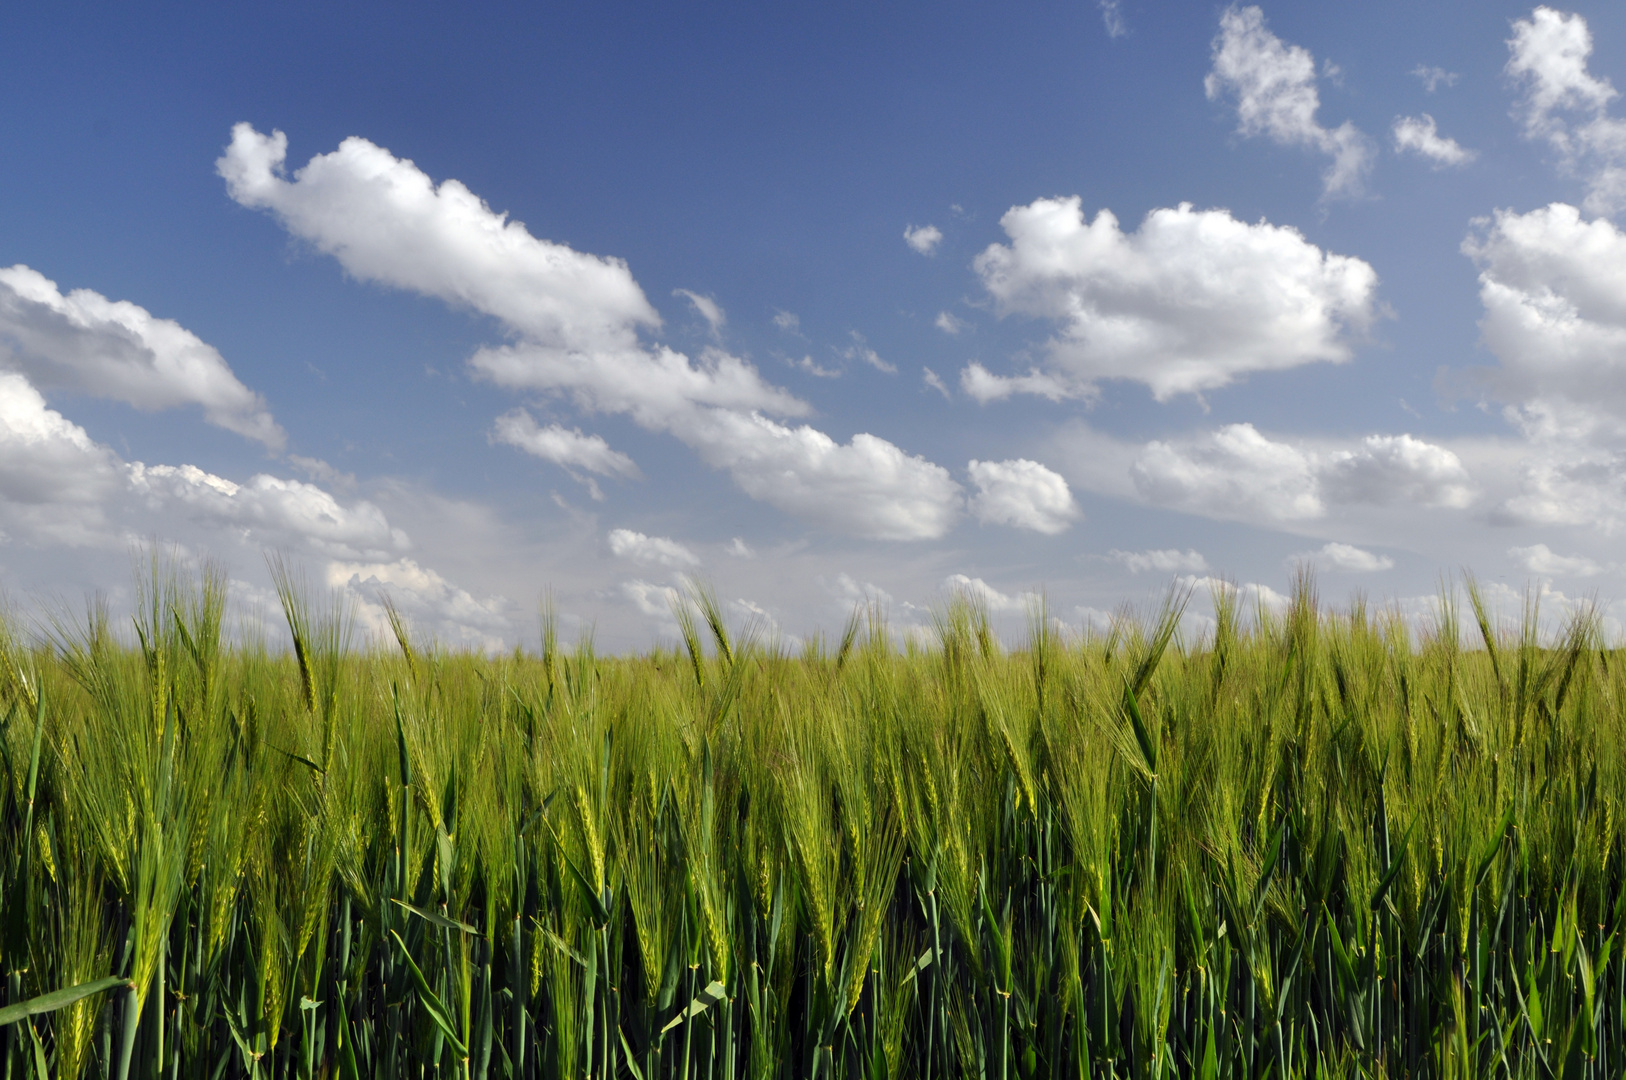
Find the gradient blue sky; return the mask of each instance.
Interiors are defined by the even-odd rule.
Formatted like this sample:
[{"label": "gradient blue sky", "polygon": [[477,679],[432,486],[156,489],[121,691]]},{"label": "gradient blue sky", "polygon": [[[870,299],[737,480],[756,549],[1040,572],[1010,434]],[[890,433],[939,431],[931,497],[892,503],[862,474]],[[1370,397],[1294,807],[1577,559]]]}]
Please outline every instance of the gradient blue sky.
[{"label": "gradient blue sky", "polygon": [[23,605],[100,589],[123,602],[133,547],[156,537],[225,564],[245,609],[269,604],[262,550],[284,549],[317,584],[348,591],[366,628],[387,591],[425,633],[480,647],[535,641],[537,597],[551,587],[564,622],[619,650],[671,635],[670,598],[689,578],[712,582],[735,615],[793,639],[838,627],[855,600],[879,598],[906,629],[957,588],[977,591],[1014,635],[1032,590],[1074,627],[1184,580],[1227,577],[1271,604],[1298,561],[1312,562],[1329,600],[1360,589],[1421,616],[1441,574],[1471,566],[1511,611],[1528,581],[1560,612],[1578,596],[1622,596],[1626,510],[1626,102],[1626,12],[1617,5],[1077,3],[1062,4],[505,5],[18,6],[0,21],[0,339],[0,584]]}]

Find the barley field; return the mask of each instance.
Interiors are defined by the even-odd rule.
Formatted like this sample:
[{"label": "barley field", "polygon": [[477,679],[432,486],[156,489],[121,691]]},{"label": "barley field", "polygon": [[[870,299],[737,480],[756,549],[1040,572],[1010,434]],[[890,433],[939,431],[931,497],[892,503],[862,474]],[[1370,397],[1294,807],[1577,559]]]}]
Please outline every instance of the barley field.
[{"label": "barley field", "polygon": [[545,610],[541,652],[491,658],[439,650],[396,617],[389,649],[358,640],[342,607],[276,567],[292,651],[227,631],[224,576],[154,564],[139,577],[134,627],[116,625],[97,607],[34,628],[9,623],[0,644],[0,959],[4,1077],[674,1078],[1619,1077],[1626,1073],[1623,835],[1626,654],[1606,647],[1590,614],[1542,637],[1533,610],[1501,625],[1472,588],[1421,636],[1381,608],[1322,606],[1304,576],[1285,615],[1239,609],[1234,594],[1215,594],[1216,625],[1198,640],[1175,634],[1186,596],[1104,633],[1070,638],[1034,611],[1027,640],[1007,651],[972,600],[947,603],[929,640],[899,641],[878,611],[856,612],[843,637],[792,653],[726,623],[704,589],[677,611],[684,647],[618,658],[559,642]]}]

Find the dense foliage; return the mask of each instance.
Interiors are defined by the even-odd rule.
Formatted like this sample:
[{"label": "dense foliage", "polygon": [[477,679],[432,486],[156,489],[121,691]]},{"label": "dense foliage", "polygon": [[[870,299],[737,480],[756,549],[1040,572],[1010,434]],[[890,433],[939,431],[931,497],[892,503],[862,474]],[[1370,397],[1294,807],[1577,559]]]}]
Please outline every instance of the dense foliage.
[{"label": "dense foliage", "polygon": [[928,645],[900,646],[868,612],[839,641],[794,655],[731,633],[704,592],[678,613],[687,648],[619,659],[557,646],[547,619],[542,655],[489,658],[435,651],[396,620],[399,649],[354,648],[338,606],[311,606],[280,576],[293,653],[222,638],[224,584],[215,573],[187,580],[157,566],[143,578],[132,645],[94,608],[29,645],[13,630],[0,643],[0,905],[6,1077],[904,1077],[1622,1076],[1626,1071],[1626,967],[1622,961],[1626,655],[1603,648],[1589,616],[1543,644],[1533,621],[1499,631],[1472,594],[1483,647],[1465,649],[1452,605],[1420,641],[1388,614],[1320,611],[1305,579],[1286,615],[1242,612],[1221,592],[1216,628],[1198,643],[1175,638],[1180,596],[1158,617],[1074,641],[1036,615],[1023,649],[1004,653],[972,602],[947,606]]}]

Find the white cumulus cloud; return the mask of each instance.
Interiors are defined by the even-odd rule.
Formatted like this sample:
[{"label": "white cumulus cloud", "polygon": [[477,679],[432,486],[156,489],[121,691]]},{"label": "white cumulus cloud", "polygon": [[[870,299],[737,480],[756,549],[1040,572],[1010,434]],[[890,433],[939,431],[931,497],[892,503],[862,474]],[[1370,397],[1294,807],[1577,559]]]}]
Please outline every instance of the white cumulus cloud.
[{"label": "white cumulus cloud", "polygon": [[1490,380],[1498,395],[1511,402],[1556,401],[1626,420],[1626,279],[1626,234],[1605,218],[1586,220],[1576,207],[1558,203],[1523,214],[1501,210],[1463,243],[1463,251],[1479,266],[1483,341],[1501,364]]},{"label": "white cumulus cloud", "polygon": [[542,346],[564,349],[621,349],[634,345],[636,327],[659,325],[659,318],[622,260],[586,254],[531,235],[523,224],[494,211],[458,180],[449,179],[438,185],[413,164],[360,137],[346,138],[334,152],[317,156],[289,176],[285,170],[287,138],[280,130],[265,136],[246,123],[238,123],[217,168],[232,198],[243,206],[272,211],[290,232],[337,259],[353,277],[414,291],[496,317]]},{"label": "white cumulus cloud", "polygon": [[1415,153],[1426,158],[1437,168],[1465,165],[1476,158],[1476,152],[1463,147],[1452,138],[1439,135],[1434,117],[1426,113],[1416,117],[1397,117],[1393,124],[1392,133],[1397,151]]},{"label": "white cumulus cloud", "polygon": [[1130,467],[1130,476],[1139,494],[1148,501],[1217,517],[1291,522],[1323,518],[1330,506],[1403,505],[1462,508],[1473,500],[1469,474],[1453,451],[1408,435],[1369,435],[1352,449],[1317,450],[1266,437],[1250,424],[1241,423],[1177,440],[1146,443]]},{"label": "white cumulus cloud", "polygon": [[1333,451],[1318,470],[1324,495],[1333,503],[1405,504],[1462,508],[1472,500],[1469,474],[1456,454],[1448,449],[1404,434],[1396,436],[1374,435],[1366,437],[1357,449]]},{"label": "white cumulus cloud", "polygon": [[145,309],[127,301],[114,301],[85,288],[62,294],[53,280],[22,264],[0,270],[0,365],[24,373],[32,384],[46,390],[59,389],[122,401],[142,410],[159,410],[191,405],[202,407],[206,421],[280,451],[286,436],[270,414],[263,399],[240,382],[218,351],[172,320],[155,317]]},{"label": "white cumulus cloud", "polygon": [[607,537],[611,551],[618,557],[643,565],[658,565],[674,568],[694,567],[700,565],[700,560],[690,549],[670,538],[647,535],[625,528],[612,530]]},{"label": "white cumulus cloud", "polygon": [[503,649],[505,636],[514,629],[505,612],[510,603],[498,596],[481,601],[437,572],[407,557],[390,562],[365,563],[334,561],[327,565],[324,577],[329,588],[343,589],[351,595],[360,623],[375,637],[389,642],[393,636],[382,601],[387,598],[408,620],[415,634],[426,634],[437,642],[492,652]]},{"label": "white cumulus cloud", "polygon": [[1374,155],[1371,141],[1348,121],[1330,130],[1317,120],[1319,105],[1315,59],[1306,48],[1285,43],[1267,28],[1260,7],[1230,7],[1220,15],[1220,31],[1212,45],[1212,68],[1204,83],[1209,99],[1234,98],[1238,115],[1238,132],[1246,137],[1264,136],[1281,145],[1307,147],[1333,159],[1323,177],[1325,197],[1360,195]]},{"label": "white cumulus cloud", "polygon": [[1084,394],[1099,378],[1143,381],[1158,399],[1221,387],[1250,372],[1286,369],[1313,362],[1340,362],[1350,357],[1349,333],[1363,331],[1375,317],[1377,275],[1363,260],[1324,252],[1292,228],[1240,222],[1223,210],[1196,211],[1188,204],[1151,211],[1135,233],[1126,234],[1108,209],[1086,223],[1079,198],[1044,199],[1010,210],[1000,221],[1012,243],[991,245],[973,263],[1001,313],[1021,313],[1057,321],[1062,331],[1047,344],[1049,384],[1020,384],[968,368],[961,382],[980,401],[1017,392]]},{"label": "white cumulus cloud", "polygon": [[923,226],[908,226],[904,232],[903,237],[909,247],[921,255],[930,256],[934,254],[943,237],[941,230],[930,224]]},{"label": "white cumulus cloud", "polygon": [[203,522],[237,528],[245,538],[262,545],[302,544],[329,555],[345,558],[373,558],[407,549],[411,543],[402,531],[392,527],[380,509],[365,500],[346,507],[320,486],[259,473],[242,485],[192,466],[146,465],[137,461],[128,465],[129,488],[152,505],[183,513]]},{"label": "white cumulus cloud", "polygon": [[1131,467],[1131,477],[1138,491],[1149,501],[1222,517],[1261,516],[1270,520],[1287,521],[1317,518],[1325,512],[1311,458],[1297,447],[1266,438],[1249,423],[1229,425],[1198,438],[1180,442],[1156,441],[1147,444]]},{"label": "white cumulus cloud", "polygon": [[620,589],[621,595],[644,615],[661,621],[662,625],[674,628],[673,607],[686,602],[677,588],[655,584],[637,578],[621,583]]},{"label": "white cumulus cloud", "polygon": [[744,492],[791,514],[811,518],[837,530],[878,539],[905,540],[930,539],[945,534],[962,512],[963,494],[946,469],[868,433],[858,433],[844,445],[808,425],[791,428],[761,415],[718,409],[699,412],[687,419],[677,434],[710,464],[727,470]]},{"label": "white cumulus cloud", "polygon": [[976,492],[969,500],[970,509],[979,521],[1027,529],[1049,535],[1060,534],[1082,515],[1063,477],[1038,462],[1025,459],[1015,459],[998,462],[971,460],[967,470]]}]

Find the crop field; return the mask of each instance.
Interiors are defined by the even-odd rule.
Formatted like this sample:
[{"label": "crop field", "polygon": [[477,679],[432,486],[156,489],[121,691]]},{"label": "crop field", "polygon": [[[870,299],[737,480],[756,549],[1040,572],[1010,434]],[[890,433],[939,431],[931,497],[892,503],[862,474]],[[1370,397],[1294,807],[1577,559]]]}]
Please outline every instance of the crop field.
[{"label": "crop field", "polygon": [[857,612],[843,637],[790,653],[726,623],[703,589],[677,612],[685,647],[614,659],[557,640],[545,611],[541,652],[491,658],[437,650],[399,619],[390,649],[358,642],[337,602],[312,596],[278,570],[292,652],[226,633],[224,578],[154,566],[141,575],[132,633],[96,610],[0,640],[0,959],[4,1077],[587,1077],[676,1078],[1611,1077],[1626,1075],[1625,873],[1626,654],[1606,648],[1592,615],[1542,638],[1532,611],[1501,625],[1473,591],[1420,636],[1382,609],[1322,607],[1304,577],[1285,615],[1239,609],[1233,594],[1215,594],[1216,626],[1198,640],[1175,635],[1184,596],[1108,632],[1069,638],[1036,611],[1026,641],[1004,649],[972,601],[946,604],[929,641],[901,645],[876,612]]}]

